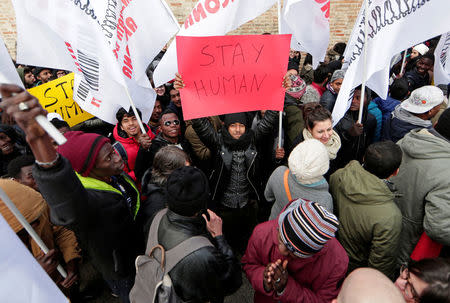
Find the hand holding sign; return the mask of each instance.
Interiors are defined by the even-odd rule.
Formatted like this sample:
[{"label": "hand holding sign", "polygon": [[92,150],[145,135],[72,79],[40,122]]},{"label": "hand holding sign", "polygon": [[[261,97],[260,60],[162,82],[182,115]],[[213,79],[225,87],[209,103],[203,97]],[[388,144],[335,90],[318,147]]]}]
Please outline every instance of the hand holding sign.
[{"label": "hand holding sign", "polygon": [[180,74],[178,73],[175,74],[174,87],[175,89],[179,90],[185,87],[184,81],[183,80]]},{"label": "hand holding sign", "polygon": [[[289,52],[290,35],[251,35],[249,36],[192,37],[177,36],[177,43],[179,70],[184,79],[179,76],[176,84],[179,88],[184,87],[181,93],[183,112],[185,120],[202,117],[237,112],[260,110],[282,110],[284,101],[284,90],[280,82],[286,72]],[[284,86],[289,86],[289,80],[284,80]]]}]

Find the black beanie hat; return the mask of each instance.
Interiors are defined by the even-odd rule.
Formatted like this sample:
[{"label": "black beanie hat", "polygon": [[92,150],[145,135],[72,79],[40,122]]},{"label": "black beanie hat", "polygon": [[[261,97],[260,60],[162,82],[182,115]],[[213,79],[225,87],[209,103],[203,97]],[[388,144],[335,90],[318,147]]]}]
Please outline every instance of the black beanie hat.
[{"label": "black beanie hat", "polygon": [[240,123],[248,127],[248,117],[246,113],[242,112],[240,113],[238,113],[226,114],[224,118],[224,126],[228,129],[229,126],[234,123]]},{"label": "black beanie hat", "polygon": [[200,211],[206,208],[209,196],[209,186],[207,177],[200,169],[190,166],[184,166],[173,171],[167,180],[166,188],[167,190],[167,203],[170,210],[181,216],[193,216]]},{"label": "black beanie hat", "polygon": [[450,108],[447,108],[441,115],[436,125],[435,126],[435,130],[441,135],[450,140]]}]

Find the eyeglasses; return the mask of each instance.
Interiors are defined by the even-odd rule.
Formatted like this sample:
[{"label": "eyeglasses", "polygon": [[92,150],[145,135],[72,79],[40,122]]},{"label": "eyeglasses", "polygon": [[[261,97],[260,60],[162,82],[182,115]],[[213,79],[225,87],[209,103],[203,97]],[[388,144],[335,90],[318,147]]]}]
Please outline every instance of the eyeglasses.
[{"label": "eyeglasses", "polygon": [[402,265],[400,269],[400,277],[401,279],[406,280],[405,289],[405,295],[410,299],[414,300],[415,302],[419,302],[420,297],[412,284],[411,285],[410,278],[410,274],[408,269],[407,266],[403,265]]},{"label": "eyeglasses", "polygon": [[164,124],[165,126],[169,126],[173,123],[175,125],[180,125],[180,121],[178,120],[174,120],[170,121],[165,121]]},{"label": "eyeglasses", "polygon": [[170,94],[171,99],[172,98],[181,96],[180,95],[179,91],[178,93],[174,94]]}]

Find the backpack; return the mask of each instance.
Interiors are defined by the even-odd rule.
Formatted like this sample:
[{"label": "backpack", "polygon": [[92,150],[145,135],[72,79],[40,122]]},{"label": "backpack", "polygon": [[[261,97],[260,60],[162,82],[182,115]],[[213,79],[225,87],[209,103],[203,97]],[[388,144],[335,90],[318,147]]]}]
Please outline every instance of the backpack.
[{"label": "backpack", "polygon": [[168,209],[164,209],[157,213],[151,225],[147,244],[146,255],[138,256],[135,262],[136,268],[136,274],[135,283],[129,295],[131,303],[174,303],[183,302],[175,292],[169,273],[174,266],[186,256],[203,247],[209,246],[213,246],[209,240],[203,236],[195,236],[187,239],[171,249],[166,251],[162,245],[158,244],[157,238],[159,225],[162,218],[166,213]]}]

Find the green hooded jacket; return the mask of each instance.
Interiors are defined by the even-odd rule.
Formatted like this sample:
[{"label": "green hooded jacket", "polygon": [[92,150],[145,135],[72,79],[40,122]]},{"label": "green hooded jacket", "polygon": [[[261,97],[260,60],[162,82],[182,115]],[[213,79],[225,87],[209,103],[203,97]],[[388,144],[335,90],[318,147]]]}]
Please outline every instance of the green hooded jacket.
[{"label": "green hooded jacket", "polygon": [[337,237],[349,256],[348,273],[359,267],[372,267],[382,272],[389,277],[393,277],[399,239],[401,231],[402,217],[400,211],[394,202],[394,195],[383,180],[365,170],[358,161],[353,160],[345,167],[332,174],[330,178],[330,188],[333,198],[336,203],[340,225]]},{"label": "green hooded jacket", "polygon": [[434,129],[430,130],[424,129],[416,129],[407,134],[398,144],[403,152],[402,162],[398,175],[392,179],[401,195],[395,200],[403,215],[403,226],[398,258],[398,266],[407,263],[420,237],[424,231],[433,240],[446,246],[450,246],[450,142],[436,133]]}]

